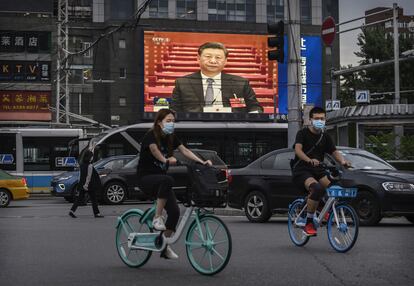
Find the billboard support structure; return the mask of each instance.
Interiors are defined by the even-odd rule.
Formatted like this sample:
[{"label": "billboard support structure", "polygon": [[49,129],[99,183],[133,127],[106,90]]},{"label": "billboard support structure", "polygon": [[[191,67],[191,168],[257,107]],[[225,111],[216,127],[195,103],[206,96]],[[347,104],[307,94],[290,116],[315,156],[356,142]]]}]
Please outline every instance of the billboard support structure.
[{"label": "billboard support structure", "polygon": [[57,39],[57,66],[56,89],[56,123],[64,123],[69,124],[69,76],[68,71],[69,73],[68,57],[68,30],[69,26],[68,21],[68,0],[58,0],[58,16]]},{"label": "billboard support structure", "polygon": [[301,99],[300,86],[301,70],[299,66],[301,57],[300,52],[300,45],[301,41],[300,32],[300,4],[298,0],[287,1],[288,5],[288,71],[288,148],[294,144],[296,134],[300,129],[302,124],[301,113]]}]

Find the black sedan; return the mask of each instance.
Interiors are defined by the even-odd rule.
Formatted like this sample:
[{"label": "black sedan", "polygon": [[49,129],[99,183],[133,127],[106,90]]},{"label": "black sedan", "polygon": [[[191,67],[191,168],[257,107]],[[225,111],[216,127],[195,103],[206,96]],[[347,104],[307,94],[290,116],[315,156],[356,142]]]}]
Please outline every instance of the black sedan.
[{"label": "black sedan", "polygon": [[[410,222],[414,223],[414,172],[396,170],[394,167],[375,155],[364,150],[345,147],[337,147],[346,159],[352,163],[353,168],[348,170],[341,167],[344,179],[351,178],[357,183],[358,195],[352,202],[359,216],[362,225],[376,225],[384,216],[395,215],[401,215],[406,217]],[[297,188],[293,182],[289,162],[294,156],[294,149],[281,149],[268,153],[242,169],[229,169],[229,184],[228,205],[233,208],[244,209],[247,217],[251,222],[266,222],[273,213],[281,213],[286,212],[289,205],[294,199],[305,195],[305,190]],[[332,157],[327,155],[325,161],[329,165],[337,164]]]},{"label": "black sedan", "polygon": [[[102,197],[105,203],[110,204],[120,204],[127,199],[136,199],[145,200],[150,199],[138,188],[137,171],[137,166],[139,158],[139,154],[121,169],[115,170],[102,170],[98,171],[103,187],[103,192]],[[182,201],[183,197],[186,193],[189,179],[186,166],[180,165],[182,166],[170,166],[168,172],[174,179],[175,183],[173,187],[178,199]],[[217,154],[215,151],[196,149],[192,149],[190,150],[203,160],[211,160],[214,167],[222,170],[219,180],[223,187],[227,188],[227,167]],[[188,163],[187,159],[179,152],[177,151],[173,154],[181,163]]]}]

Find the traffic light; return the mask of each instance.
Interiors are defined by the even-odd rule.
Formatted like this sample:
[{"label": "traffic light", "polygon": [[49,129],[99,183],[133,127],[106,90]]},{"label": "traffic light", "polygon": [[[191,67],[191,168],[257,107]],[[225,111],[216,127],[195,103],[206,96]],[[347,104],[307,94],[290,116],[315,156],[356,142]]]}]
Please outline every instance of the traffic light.
[{"label": "traffic light", "polygon": [[273,36],[272,37],[268,37],[268,47],[271,48],[277,48],[268,51],[268,60],[277,60],[277,62],[283,63],[284,61],[284,22],[282,21],[277,22],[279,23],[272,24],[268,24],[268,34]]}]

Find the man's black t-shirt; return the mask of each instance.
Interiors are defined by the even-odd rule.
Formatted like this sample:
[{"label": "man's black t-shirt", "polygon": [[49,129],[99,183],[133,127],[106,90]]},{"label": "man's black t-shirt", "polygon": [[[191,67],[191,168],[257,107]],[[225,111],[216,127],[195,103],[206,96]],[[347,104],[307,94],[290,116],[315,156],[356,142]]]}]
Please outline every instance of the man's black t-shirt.
[{"label": "man's black t-shirt", "polygon": [[[337,150],[330,136],[326,132],[322,133],[323,137],[319,144],[308,154],[307,152],[312,149],[321,137],[321,133],[316,134],[311,132],[309,128],[305,128],[297,132],[295,143],[294,146],[298,143],[302,144],[303,148],[303,152],[311,159],[316,159],[321,162],[324,160],[325,153],[331,154]],[[294,164],[298,163],[294,169],[299,169],[305,167],[310,167],[310,165],[301,160],[295,155]],[[298,159],[301,162],[297,163]]]},{"label": "man's black t-shirt", "polygon": [[[149,147],[152,144],[157,144],[153,130],[151,130],[145,134],[142,140],[141,146],[140,157],[137,169],[138,176],[142,176],[152,174],[166,174],[166,164],[156,159],[152,154]],[[182,143],[176,136],[174,133],[170,135],[162,136],[160,140],[160,144],[159,148],[164,157],[168,159],[168,141],[172,137],[173,146],[173,150],[177,149]]]}]

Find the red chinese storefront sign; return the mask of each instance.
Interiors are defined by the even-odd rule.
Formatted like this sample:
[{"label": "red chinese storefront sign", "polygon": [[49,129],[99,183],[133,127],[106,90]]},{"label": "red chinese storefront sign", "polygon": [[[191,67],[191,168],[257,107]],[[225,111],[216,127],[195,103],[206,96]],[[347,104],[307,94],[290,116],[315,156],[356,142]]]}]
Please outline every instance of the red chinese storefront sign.
[{"label": "red chinese storefront sign", "polygon": [[0,120],[51,120],[51,113],[48,108],[51,103],[51,91],[0,91]]}]

